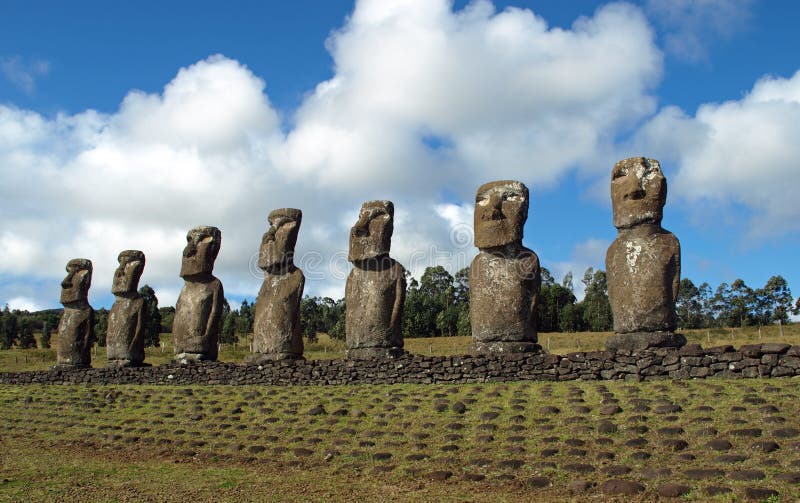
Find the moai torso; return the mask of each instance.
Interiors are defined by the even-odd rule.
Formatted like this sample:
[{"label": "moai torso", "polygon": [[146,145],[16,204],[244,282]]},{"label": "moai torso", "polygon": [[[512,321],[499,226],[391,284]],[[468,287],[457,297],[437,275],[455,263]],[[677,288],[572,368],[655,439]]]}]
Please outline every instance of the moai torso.
[{"label": "moai torso", "polygon": [[271,226],[263,236],[259,252],[258,266],[266,273],[256,301],[254,321],[253,355],[246,359],[247,363],[258,364],[264,359],[302,359],[304,347],[300,327],[300,305],[303,293],[305,280],[302,271],[295,266],[293,261],[295,245],[302,220],[302,211],[294,208],[282,208],[271,211],[267,218]]},{"label": "moai torso", "polygon": [[613,316],[615,334],[606,339],[606,348],[612,350],[638,351],[656,347],[679,347],[686,343],[685,337],[673,331],[678,327],[675,307],[680,279],[680,246],[676,236],[660,227],[666,200],[667,184],[657,160],[640,157],[619,161],[612,170],[611,191],[614,225],[618,230],[618,237],[608,249],[606,257],[606,272],[609,300]]},{"label": "moai torso", "polygon": [[539,260],[534,252],[522,246],[523,229],[529,207],[529,192],[526,186],[518,181],[507,180],[486,183],[477,190],[474,214],[474,241],[480,251],[471,264],[469,275],[470,299],[470,320],[473,340],[472,351],[478,353],[520,353],[542,350],[537,344],[536,320],[538,296],[541,282]]},{"label": "moai torso", "polygon": [[389,256],[393,226],[394,206],[390,201],[369,201],[362,205],[357,223],[351,228],[348,259],[354,266],[347,280],[345,296],[346,302],[345,331],[348,350],[347,357],[353,359],[395,357],[403,354],[402,318],[406,286],[404,268]]},{"label": "moai torso", "polygon": [[141,363],[144,359],[144,299],[138,295],[130,298],[118,296],[109,313],[106,344],[108,360],[135,363]]},{"label": "moai torso", "polygon": [[145,256],[140,250],[125,250],[118,255],[119,266],[115,272],[112,287],[112,292],[115,296],[115,301],[109,313],[106,342],[107,350],[108,366],[138,365],[144,361],[144,300],[137,291],[138,283],[145,265]]},{"label": "moai torso", "polygon": [[57,366],[72,367],[91,367],[91,347],[95,340],[94,333],[94,312],[88,302],[88,291],[90,287],[93,267],[91,261],[86,259],[73,259],[68,262],[66,267],[67,275],[61,283],[61,294],[60,301],[64,308],[58,327],[56,344]]},{"label": "moai torso", "polygon": [[606,263],[609,298],[614,300],[611,304],[614,322],[614,332],[621,333],[663,331],[673,331],[678,327],[675,306],[678,285],[680,280],[680,246],[676,237],[664,229],[652,230],[640,227],[626,231],[622,231],[607,251]]},{"label": "moai torso", "polygon": [[536,321],[536,304],[539,287],[537,280],[540,276],[539,258],[530,250],[522,248],[519,257],[509,257],[482,251],[472,261],[469,274],[470,296],[470,321],[475,342],[515,341],[537,342]]},{"label": "moai torso", "polygon": [[204,282],[186,281],[177,301],[173,324],[173,341],[176,354],[185,353],[201,355],[200,359],[215,360],[218,354],[218,339],[222,322],[222,310],[224,295],[222,284],[217,278],[212,277],[210,281]]},{"label": "moai torso", "polygon": [[82,367],[87,367],[91,365],[91,346],[94,341],[94,313],[91,307],[87,306],[82,308],[75,308],[65,307],[62,314],[58,329],[57,363],[60,365]]},{"label": "moai torso", "polygon": [[224,299],[224,293],[221,281],[212,275],[213,266],[221,245],[221,233],[216,227],[205,226],[192,229],[187,235],[187,244],[184,249],[180,276],[185,279],[185,283],[177,301],[173,324],[173,341],[176,360],[182,363],[199,360],[216,360],[218,355],[218,344],[222,323],[222,311]]},{"label": "moai torso", "polygon": [[267,274],[258,295],[255,307],[253,352],[281,356],[302,356],[304,347],[300,327],[299,315],[305,279],[301,270],[296,269],[284,274]]},{"label": "moai torso", "polygon": [[386,266],[372,269],[355,266],[349,275],[346,284],[346,330],[348,349],[366,348],[403,348],[401,320],[401,312],[405,296],[406,285],[404,268],[394,260],[386,258]]}]

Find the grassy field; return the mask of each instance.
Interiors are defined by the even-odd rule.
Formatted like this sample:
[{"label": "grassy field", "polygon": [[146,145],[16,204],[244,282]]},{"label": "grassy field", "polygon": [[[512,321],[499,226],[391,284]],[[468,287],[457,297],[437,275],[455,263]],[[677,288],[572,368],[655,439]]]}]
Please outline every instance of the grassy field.
[{"label": "grassy field", "polygon": [[[785,342],[791,344],[800,344],[800,324],[791,324],[781,328],[776,325],[764,327],[760,330],[756,327],[741,329],[729,329],[691,330],[683,331],[690,343],[698,343],[706,347],[728,344],[736,346],[765,342]],[[605,340],[611,332],[581,332],[577,333],[539,333],[539,343],[552,353],[561,354],[578,351],[591,351],[603,349]],[[55,350],[31,349],[25,350],[13,349],[0,352],[0,371],[45,370],[56,363]],[[448,355],[469,353],[471,337],[439,337],[435,338],[410,338],[405,340],[405,350],[415,354]],[[306,359],[344,358],[346,347],[344,341],[331,339],[325,334],[319,334],[317,343],[306,343],[305,354]],[[238,345],[222,345],[219,357],[220,361],[241,362],[250,354],[250,337],[244,337]],[[161,334],[162,348],[147,348],[145,361],[155,365],[165,363],[171,360],[173,353],[170,334]],[[93,367],[103,367],[106,362],[105,348],[95,346],[93,354]]]},{"label": "grassy field", "polygon": [[[792,501],[800,495],[800,379],[742,381],[518,383],[503,384],[269,387],[29,386],[0,386],[0,419],[5,428],[0,440],[0,500],[21,501],[544,501],[586,500],[655,501],[669,490],[688,501]],[[613,494],[623,480],[634,495]]]}]

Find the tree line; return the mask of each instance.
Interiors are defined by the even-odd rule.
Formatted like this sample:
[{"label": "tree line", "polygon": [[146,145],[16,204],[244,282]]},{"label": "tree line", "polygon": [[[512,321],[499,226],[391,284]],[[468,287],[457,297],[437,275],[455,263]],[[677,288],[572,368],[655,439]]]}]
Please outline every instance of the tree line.
[{"label": "tree line", "polygon": [[[0,314],[0,349],[8,349],[15,346],[21,349],[37,348],[34,332],[40,332],[39,347],[44,348],[50,348],[52,335],[57,329],[63,309],[51,309],[32,313],[21,310],[11,310],[7,304]],[[145,285],[140,288],[139,292],[144,300],[143,318],[145,346],[158,346],[160,342],[160,335],[164,330],[162,323],[161,311],[158,306],[158,300],[153,289],[149,285]],[[102,308],[94,311],[94,328],[95,342],[100,346],[105,346],[108,324],[108,309]],[[174,308],[161,308],[168,310],[174,312]]]},{"label": "tree line", "polygon": [[[720,284],[714,291],[707,282],[697,286],[688,278],[681,279],[676,306],[680,329],[724,327],[740,327],[790,322],[789,314],[800,314],[800,297],[794,302],[788,283],[781,275],[772,276],[762,288],[750,288],[742,279]],[[402,331],[404,337],[470,336],[468,268],[461,269],[453,275],[440,265],[426,268],[419,281],[408,275]],[[586,294],[580,302],[574,294],[573,277],[569,271],[559,284],[545,267],[541,271],[542,281],[537,310],[539,332],[613,331],[613,321],[607,290],[606,272],[589,267],[581,280]],[[37,347],[34,332],[41,332],[39,344],[42,348],[50,347],[50,340],[58,325],[61,310],[57,309],[34,312],[11,310],[6,306],[0,313],[0,349]],[[315,342],[317,333],[326,333],[335,339],[345,340],[345,299],[306,296],[301,300],[300,315],[301,332],[308,341]],[[145,301],[145,346],[158,346],[160,333],[170,332],[175,308],[170,306],[159,308],[157,298],[152,288],[145,284],[139,291]],[[226,299],[223,305],[223,323],[219,342],[229,344],[237,342],[242,335],[252,333],[255,305],[244,299],[238,309],[232,309]],[[105,346],[108,321],[108,309],[95,310],[95,334],[98,345]]]},{"label": "tree line", "polygon": [[698,286],[687,278],[681,279],[676,308],[681,328],[743,327],[756,325],[760,326],[778,322],[786,324],[790,322],[789,314],[800,314],[800,298],[792,305],[793,298],[787,281],[781,276],[777,275],[770,278],[762,288],[750,288],[742,279],[737,279],[730,284],[723,282],[714,290],[705,282]]}]

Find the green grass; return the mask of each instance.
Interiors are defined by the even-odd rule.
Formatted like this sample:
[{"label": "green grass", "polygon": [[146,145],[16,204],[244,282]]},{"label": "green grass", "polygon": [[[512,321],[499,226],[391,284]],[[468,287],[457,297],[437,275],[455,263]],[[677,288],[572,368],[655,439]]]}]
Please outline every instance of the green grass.
[{"label": "green grass", "polygon": [[[581,478],[598,484],[615,477],[642,483],[645,493],[618,501],[654,501],[660,486],[672,481],[692,487],[686,501],[730,501],[743,499],[748,486],[778,490],[780,502],[800,497],[800,486],[784,478],[800,471],[800,381],[793,379],[743,381],[502,383],[460,385],[254,386],[0,386],[0,422],[6,426],[0,440],[0,500],[23,501],[354,501],[520,501],[609,500],[596,488],[586,494],[569,496],[567,485]],[[686,470],[716,468],[723,474],[700,480],[688,479]],[[726,439],[733,445],[728,451],[714,451],[706,445],[711,439]],[[730,489],[729,495],[711,498],[705,492],[711,485]],[[755,442],[779,443],[778,451],[764,452],[754,448]],[[762,480],[735,480],[745,470],[756,470]],[[674,439],[686,441],[686,448],[675,452],[667,443]],[[679,404],[677,412],[663,412],[659,405]],[[602,407],[616,404],[622,410],[607,415]],[[720,455],[742,456],[740,461],[721,460]],[[323,406],[324,414],[310,414],[315,406]]]},{"label": "green grass", "polygon": [[[790,344],[800,344],[800,324],[792,324],[781,327],[774,325],[763,327],[759,336],[759,327],[689,330],[682,331],[690,343],[697,343],[707,347],[729,344],[738,347],[742,345],[766,342],[782,342]],[[539,333],[539,342],[544,348],[555,354],[565,354],[578,351],[594,351],[603,349],[605,341],[612,332],[580,332],[576,333]],[[31,370],[46,370],[56,363],[55,349],[12,349],[0,352],[0,371],[13,372]],[[455,355],[469,353],[471,337],[429,337],[405,339],[405,349],[413,354],[436,355]],[[346,342],[330,338],[322,332],[315,343],[305,342],[304,356],[308,359],[328,359],[345,358]],[[252,333],[240,338],[236,345],[222,344],[219,356],[220,361],[241,363],[249,354]],[[159,365],[171,361],[173,354],[170,334],[161,334],[163,348],[147,348],[145,361],[154,365]],[[93,367],[103,367],[106,363],[105,347],[94,347],[92,361]]]}]

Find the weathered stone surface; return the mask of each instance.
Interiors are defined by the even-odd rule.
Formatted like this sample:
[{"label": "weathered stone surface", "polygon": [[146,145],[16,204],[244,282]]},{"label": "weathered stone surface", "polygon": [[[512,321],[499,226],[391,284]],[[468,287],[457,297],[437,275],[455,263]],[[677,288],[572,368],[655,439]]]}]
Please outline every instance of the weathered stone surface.
[{"label": "weathered stone surface", "polygon": [[92,271],[92,262],[87,259],[71,259],[66,266],[67,275],[61,283],[62,288],[60,301],[64,309],[58,328],[58,332],[56,344],[57,366],[64,367],[91,367],[91,347],[95,340],[94,329],[94,312],[88,302],[88,291],[91,285]]},{"label": "weathered stone surface", "polygon": [[672,332],[632,332],[634,333],[614,334],[606,339],[606,349],[622,349],[632,351],[638,351],[650,348],[667,347],[680,347],[686,343],[685,335]]},{"label": "weathered stone surface", "polygon": [[[702,348],[692,350],[699,355],[693,365],[675,364],[677,370],[664,368],[652,375],[636,374],[637,367],[626,362],[631,358],[643,360],[660,357],[663,349],[658,348],[635,353],[606,351],[584,354],[592,355],[593,365],[591,369],[581,368],[585,363],[554,354],[486,354],[453,356],[401,355],[393,359],[288,360],[276,361],[265,359],[259,366],[209,362],[201,366],[171,363],[155,367],[135,368],[67,369],[58,367],[50,371],[26,372],[0,372],[0,384],[167,384],[171,385],[212,384],[243,385],[248,384],[291,385],[433,383],[474,383],[516,381],[568,381],[582,379],[691,379],[691,370],[707,368],[714,363],[714,354],[703,354]],[[757,359],[754,364],[739,371],[728,370],[714,374],[708,372],[698,377],[757,378],[759,364]],[[641,412],[667,416],[681,413],[679,404],[657,402]],[[762,435],[778,440],[800,436],[800,429],[786,425]],[[751,444],[742,439],[739,448],[770,452],[782,447],[773,441]],[[703,449],[701,444],[719,433],[713,429],[702,433],[697,447]],[[663,449],[686,449],[683,443],[662,442],[658,445]],[[783,423],[788,420],[779,416],[766,416],[765,423]],[[491,421],[497,417],[494,412],[480,413],[480,421]],[[642,403],[631,400],[623,409],[635,412]],[[495,431],[498,425],[487,423],[478,426],[479,430]],[[597,431],[613,431],[615,425],[604,426],[600,421]],[[354,417],[362,417],[365,412],[341,410]],[[541,414],[559,414],[558,410],[552,411],[534,407]],[[715,410],[704,406],[695,408],[698,412]],[[668,436],[674,434],[661,429],[658,434]],[[784,449],[794,449],[794,444],[788,441]],[[524,416],[518,414],[513,421],[524,420]],[[730,444],[726,442],[717,447],[727,448]],[[704,451],[713,451],[712,447],[705,447]],[[444,404],[443,411],[448,411],[448,404]],[[670,349],[669,355],[680,351]]]},{"label": "weathered stone surface", "polygon": [[[677,327],[675,306],[680,278],[680,246],[676,237],[661,227],[662,212],[666,199],[667,185],[657,160],[638,157],[626,159],[617,163],[612,172],[611,193],[615,226],[618,230],[618,237],[609,248],[606,257],[606,267],[609,297],[614,319],[614,331],[619,335],[609,339],[607,348],[637,350],[644,347],[679,346],[685,343],[685,339],[673,333]],[[620,338],[621,334],[638,334]],[[644,333],[654,333],[650,337]]]},{"label": "weathered stone surface", "polygon": [[112,292],[115,296],[115,301],[109,313],[106,339],[107,359],[107,366],[116,366],[139,365],[143,363],[145,355],[144,348],[144,300],[138,292],[138,284],[145,265],[145,256],[143,252],[136,250],[125,250],[119,254],[118,259],[119,265],[115,272],[112,285]]},{"label": "weathered stone surface", "polygon": [[259,256],[259,267],[266,273],[255,306],[254,326],[253,354],[247,361],[257,363],[267,359],[290,359],[303,358],[303,342],[300,330],[300,304],[303,294],[305,279],[302,271],[296,267],[293,260],[296,241],[303,214],[299,209],[283,208],[272,211],[268,218],[271,227],[263,236]]},{"label": "weathered stone surface", "polygon": [[222,308],[224,297],[222,283],[212,275],[214,262],[219,252],[221,244],[221,234],[217,227],[204,227],[193,228],[187,235],[187,244],[183,251],[183,258],[180,276],[184,278],[185,283],[177,301],[173,325],[173,338],[176,361],[183,362],[202,360],[217,360],[218,342],[222,321]]},{"label": "weathered stone surface", "polygon": [[370,201],[363,204],[357,221],[350,231],[349,259],[354,266],[346,282],[346,322],[347,359],[364,359],[396,357],[403,353],[403,341],[401,327],[406,288],[405,269],[389,256],[393,226],[394,205],[389,201]]},{"label": "weathered stone surface", "polygon": [[536,310],[541,281],[539,259],[534,252],[522,246],[523,227],[527,217],[529,202],[529,192],[523,183],[515,181],[496,181],[482,185],[477,192],[474,214],[475,244],[480,250],[471,265],[469,274],[470,292],[470,316],[473,340],[472,351],[476,353],[502,352],[513,353],[540,351],[541,347],[537,343]]}]

